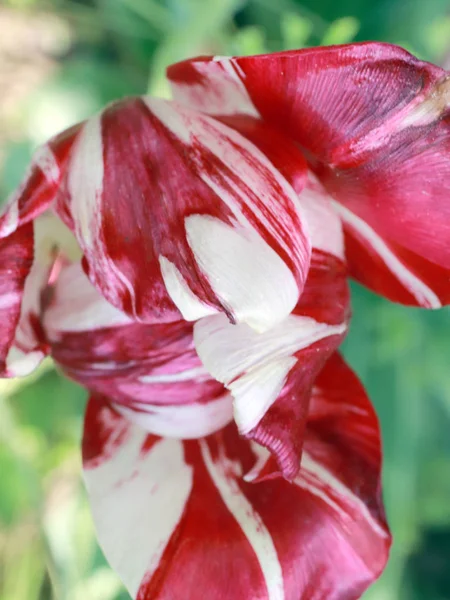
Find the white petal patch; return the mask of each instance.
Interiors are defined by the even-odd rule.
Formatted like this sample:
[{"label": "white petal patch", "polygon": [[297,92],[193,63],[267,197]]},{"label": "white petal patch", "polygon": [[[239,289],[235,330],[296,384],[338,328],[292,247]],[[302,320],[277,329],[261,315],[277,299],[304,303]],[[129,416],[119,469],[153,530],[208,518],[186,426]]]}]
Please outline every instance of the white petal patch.
[{"label": "white petal patch", "polygon": [[260,335],[245,324],[234,325],[230,324],[224,315],[216,315],[202,320],[194,325],[194,340],[197,352],[204,365],[215,379],[227,385],[237,377],[251,370],[262,366],[280,358],[292,356],[297,352],[323,338],[344,333],[348,327],[344,324],[334,326],[316,321],[312,318],[294,315],[288,317],[275,328]]},{"label": "white petal patch", "polygon": [[299,196],[299,201],[302,211],[302,215],[307,221],[313,248],[323,251],[343,259],[345,255],[344,246],[344,239],[342,225],[340,218],[333,208],[332,204],[332,200],[321,187],[313,174],[308,173],[309,182]]},{"label": "white petal patch", "polygon": [[82,240],[85,248],[92,251],[99,237],[101,214],[100,198],[102,193],[104,172],[103,157],[103,149],[101,129],[101,119],[99,115],[88,120],[81,130],[72,153],[68,178],[68,186],[71,196],[71,212],[74,220],[78,239]]},{"label": "white petal patch", "polygon": [[254,231],[237,227],[232,227],[213,217],[205,215],[193,215],[185,219],[185,224],[188,242],[199,266],[208,279],[211,286],[224,306],[234,315],[238,323],[246,323],[252,328],[260,332],[271,328],[293,310],[298,298],[298,287],[292,273],[274,250]]},{"label": "white petal patch", "polygon": [[[107,254],[100,233],[101,229],[103,181],[104,173],[102,133],[101,128],[101,115],[88,120],[81,130],[74,147],[69,168],[68,187],[71,198],[70,210],[75,223],[75,230],[77,238],[88,260],[95,266],[90,275],[97,288],[107,291],[109,299],[118,306],[122,305],[122,295],[126,289],[135,312],[135,293],[131,283]],[[105,273],[110,277],[111,281],[105,280]]]},{"label": "white petal patch", "polygon": [[115,405],[115,409],[126,418],[150,433],[166,437],[182,439],[194,439],[206,436],[219,430],[232,421],[233,415],[232,397],[228,392],[216,399],[203,404],[198,403],[182,405],[154,405],[134,403],[132,409],[122,405]]},{"label": "white petal patch", "polygon": [[246,434],[255,428],[264,415],[278,397],[284,387],[288,374],[297,361],[296,357],[284,357],[266,364],[259,368],[253,369],[247,374],[230,383],[228,387],[236,400],[234,406],[234,418],[241,434]]},{"label": "white petal patch", "polygon": [[54,289],[53,301],[45,313],[44,324],[47,334],[52,341],[57,341],[61,332],[89,331],[106,327],[120,326],[132,323],[132,319],[111,305],[97,290],[91,283],[83,271],[79,262],[64,268],[59,276]]},{"label": "white petal patch", "polygon": [[210,376],[206,369],[202,366],[198,366],[184,371],[164,374],[152,375],[144,375],[138,378],[143,383],[155,384],[162,383],[174,383],[191,380],[200,381],[210,379]]},{"label": "white petal patch", "polygon": [[240,465],[228,460],[222,447],[217,459],[213,460],[207,444],[203,439],[199,442],[205,466],[225,505],[240,527],[256,555],[267,587],[267,600],[284,600],[285,596],[284,591],[283,574],[279,558],[271,535],[265,526],[261,518],[241,491],[237,483],[237,478],[242,476]]},{"label": "white petal patch", "polygon": [[201,320],[194,325],[194,341],[197,352],[204,365],[214,378],[227,386],[234,396],[234,415],[241,433],[246,433],[256,426],[259,421],[276,400],[283,387],[289,372],[297,362],[295,353],[322,339],[346,332],[347,324],[333,326],[325,323],[320,323],[308,317],[290,315],[279,325],[260,335],[245,324],[231,325],[224,315],[216,315]]},{"label": "white petal patch", "polygon": [[192,64],[192,68],[198,72],[200,81],[202,77],[208,80],[206,85],[200,83],[196,84],[191,81],[187,83],[180,81],[170,81],[174,99],[191,108],[211,115],[225,115],[244,114],[259,117],[259,113],[253,104],[243,83],[240,68],[232,58],[214,57],[221,63],[207,62],[203,63],[199,61]]},{"label": "white petal patch", "polygon": [[214,314],[217,312],[213,307],[208,306],[199,300],[197,296],[192,291],[176,266],[165,257],[161,255],[159,258],[161,272],[166,289],[170,297],[181,313],[184,319],[188,321],[194,321],[200,318]]},{"label": "white petal patch", "polygon": [[168,439],[159,441],[149,452],[142,452],[147,433],[132,425],[127,436],[113,456],[94,468],[85,468],[84,475],[100,544],[112,567],[121,577],[132,597],[135,598],[143,579],[155,571],[167,544],[181,518],[192,488],[192,469],[185,463],[182,442]]},{"label": "white petal patch", "polygon": [[344,223],[353,231],[355,236],[371,247],[378,255],[382,259],[386,266],[399,281],[414,297],[420,305],[427,308],[436,309],[441,307],[442,303],[436,294],[422,281],[403,264],[389,248],[381,237],[362,219],[345,207],[337,202],[333,202],[334,207]]},{"label": "white petal patch", "polygon": [[38,350],[28,352],[24,352],[15,346],[12,346],[9,351],[6,358],[6,366],[8,377],[24,377],[33,372],[44,358],[44,353]]}]

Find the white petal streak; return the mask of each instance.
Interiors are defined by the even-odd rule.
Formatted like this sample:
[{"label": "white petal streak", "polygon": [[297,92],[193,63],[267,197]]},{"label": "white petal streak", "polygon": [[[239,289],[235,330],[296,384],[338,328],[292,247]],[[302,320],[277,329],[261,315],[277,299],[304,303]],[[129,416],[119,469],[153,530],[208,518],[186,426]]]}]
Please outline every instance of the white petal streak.
[{"label": "white petal streak", "polygon": [[[309,262],[310,244],[306,218],[302,215],[302,207],[294,190],[259,149],[237,132],[208,117],[181,107],[176,104],[146,97],[145,101],[152,113],[180,140],[190,148],[190,159],[195,166],[201,178],[217,195],[233,214],[236,226],[240,233],[245,233],[248,241],[254,243],[258,237],[258,244],[252,252],[257,254],[266,245],[265,253],[274,252],[258,232],[244,213],[246,207],[252,212],[256,221],[269,233],[294,261],[303,268]],[[303,231],[302,241],[297,240],[297,231],[293,235],[289,209],[278,210],[276,201],[280,198],[291,202],[292,210],[298,213]],[[204,149],[220,159],[234,176],[226,176],[226,169],[218,179],[217,173],[204,168]],[[281,318],[274,309],[272,321],[266,325],[266,329]],[[267,279],[277,275],[277,271],[267,272]],[[292,239],[286,242],[288,231]],[[270,260],[270,267],[274,268],[274,260]],[[278,263],[283,263],[282,259],[278,257]],[[283,274],[288,268],[284,265]],[[284,312],[283,317],[290,312]]]},{"label": "white petal streak", "polygon": [[[187,239],[200,268],[205,274],[224,307],[231,311],[239,323],[246,323],[256,331],[263,331],[273,326],[284,316],[292,311],[298,299],[298,287],[292,273],[275,251],[253,230],[230,226],[216,218],[205,215],[192,215],[185,220]],[[260,299],[255,307],[255,293]]]},{"label": "white petal streak", "polygon": [[[122,304],[121,292],[126,290],[134,307],[135,297],[133,286],[130,282],[106,253],[103,239],[100,234],[101,230],[103,182],[104,173],[103,148],[101,125],[101,114],[88,120],[82,129],[75,144],[69,169],[68,186],[71,198],[71,211],[75,224],[76,235],[88,261],[96,264],[96,269],[92,271],[93,281],[99,289],[108,288],[110,301],[117,300],[118,305]],[[99,273],[108,273],[111,277],[116,279],[115,284],[104,280],[104,275],[100,278]]]},{"label": "white petal streak", "polygon": [[244,85],[239,72],[239,67],[232,58],[215,57],[215,61],[222,60],[218,63],[206,62],[205,64],[198,62],[191,65],[199,74],[208,80],[207,86],[190,82],[186,84],[181,81],[171,81],[174,99],[183,104],[204,113],[215,115],[223,115],[246,114],[259,118],[259,113],[253,104]]},{"label": "white petal streak", "polygon": [[115,405],[115,409],[126,418],[150,433],[170,438],[185,439],[194,439],[212,434],[226,426],[233,418],[233,408],[231,395],[226,393],[218,398],[204,404],[197,403],[182,405],[153,405],[142,403],[135,403],[132,408],[120,405]]},{"label": "white petal streak", "polygon": [[190,288],[180,272],[174,264],[165,257],[160,255],[159,260],[161,272],[166,289],[170,297],[181,313],[183,318],[188,321],[194,321],[205,316],[213,314],[218,311],[212,307],[208,306],[200,301]]},{"label": "white petal streak", "polygon": [[258,334],[245,324],[231,325],[224,315],[217,315],[200,320],[194,325],[194,340],[197,352],[204,365],[215,379],[227,385],[237,377],[280,358],[293,356],[297,352],[320,340],[333,335],[340,335],[346,331],[348,325],[344,324],[334,326],[318,322],[311,318],[297,315],[290,315],[276,327],[269,331],[262,334]]},{"label": "white petal streak", "polygon": [[273,361],[257,369],[253,369],[247,374],[237,379],[228,386],[235,399],[234,412],[234,418],[241,434],[245,435],[255,428],[265,414],[277,399],[285,384],[288,374],[297,361],[296,357],[284,357]]},{"label": "white petal streak", "polygon": [[331,199],[321,187],[313,174],[309,173],[309,182],[299,196],[299,201],[302,210],[302,214],[307,221],[310,233],[312,246],[317,249],[331,254],[341,259],[345,257],[344,250],[344,239],[341,221],[338,215],[333,208]]},{"label": "white petal streak", "polygon": [[216,461],[213,460],[207,444],[204,440],[200,440],[200,445],[203,459],[208,472],[225,505],[242,530],[253,550],[260,566],[267,588],[267,600],[284,600],[285,596],[284,591],[282,568],[270,533],[265,526],[260,516],[254,510],[252,506],[242,493],[235,478],[242,475],[239,465],[227,459],[222,448]]},{"label": "white petal streak", "polygon": [[322,465],[311,457],[306,451],[303,451],[301,462],[301,470],[299,476],[295,479],[294,483],[300,487],[307,490],[314,495],[321,498],[326,504],[343,517],[347,519],[347,513],[338,502],[344,501],[347,505],[349,504],[357,507],[357,513],[363,515],[369,525],[373,528],[376,533],[382,537],[387,537],[387,533],[380,525],[371,514],[366,504],[358,497],[336,477]]},{"label": "white petal streak", "polygon": [[133,323],[130,318],[107,302],[91,283],[83,271],[80,262],[64,267],[55,285],[53,301],[45,313],[44,324],[50,339],[56,342],[62,332],[88,331],[108,327],[119,326]]},{"label": "white petal streak", "polygon": [[153,375],[144,375],[138,378],[143,383],[155,384],[162,383],[173,383],[191,380],[201,381],[205,379],[209,379],[209,375],[207,371],[203,366],[198,366],[184,371],[165,374]]},{"label": "white petal streak", "polygon": [[55,183],[58,181],[60,174],[60,170],[55,155],[47,143],[38,149],[35,154],[33,160],[34,164],[40,168],[47,180]]},{"label": "white petal streak", "polygon": [[334,207],[340,216],[343,222],[353,231],[355,236],[369,244],[384,262],[388,268],[401,283],[416,299],[419,304],[424,307],[436,309],[441,307],[442,305],[436,294],[422,281],[407,268],[395,255],[389,248],[381,237],[362,219],[345,207],[337,202],[333,202]]},{"label": "white petal streak", "polygon": [[101,130],[101,116],[90,118],[83,127],[75,144],[69,170],[68,185],[71,196],[71,209],[78,237],[82,239],[85,249],[93,250],[99,236],[101,213],[100,201],[102,192],[104,171],[103,158],[103,148]]},{"label": "white petal streak", "polygon": [[6,359],[6,365],[8,377],[24,377],[33,372],[44,358],[44,353],[39,350],[30,351],[24,352],[16,346],[13,345],[9,350]]},{"label": "white petal streak", "polygon": [[[142,581],[150,576],[158,566],[162,555],[181,518],[192,488],[192,469],[185,463],[182,442],[167,439],[159,441],[150,451],[141,452],[147,434],[133,426],[126,439],[110,460],[106,460],[95,468],[86,468],[84,474],[86,484],[90,497],[94,519],[100,542],[111,565],[121,576],[132,597],[136,597]],[[134,547],[138,551],[130,552]]]}]

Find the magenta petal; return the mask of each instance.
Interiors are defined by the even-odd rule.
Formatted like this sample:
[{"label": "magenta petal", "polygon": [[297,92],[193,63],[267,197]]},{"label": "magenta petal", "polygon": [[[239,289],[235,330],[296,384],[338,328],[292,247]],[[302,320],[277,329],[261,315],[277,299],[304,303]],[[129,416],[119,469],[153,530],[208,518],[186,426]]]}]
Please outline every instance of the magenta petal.
[{"label": "magenta petal", "polygon": [[[340,359],[336,358],[323,371],[313,405],[313,419],[308,427],[302,469],[292,484],[280,478],[253,484],[243,480],[242,475],[261,464],[261,450],[256,444],[239,438],[233,425],[203,440],[182,442],[149,436],[137,427],[128,423],[103,402],[91,399],[86,417],[83,450],[85,477],[99,539],[106,556],[123,580],[134,599],[179,599],[194,596],[199,589],[219,600],[258,598],[264,600],[356,600],[380,573],[386,563],[390,542],[379,494],[380,470],[379,429],[372,408],[359,383]],[[329,384],[336,374],[341,378],[337,389]]]}]

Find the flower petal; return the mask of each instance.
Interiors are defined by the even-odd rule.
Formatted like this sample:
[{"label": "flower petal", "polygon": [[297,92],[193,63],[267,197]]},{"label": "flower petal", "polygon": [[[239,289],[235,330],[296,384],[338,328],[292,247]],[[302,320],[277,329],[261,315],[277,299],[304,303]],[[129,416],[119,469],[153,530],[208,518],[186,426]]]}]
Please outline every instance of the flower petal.
[{"label": "flower petal", "polygon": [[211,374],[228,387],[234,398],[234,417],[241,434],[255,440],[272,451],[279,465],[273,464],[274,474],[280,469],[285,477],[292,478],[297,473],[302,447],[301,443],[313,380],[331,353],[337,348],[346,333],[349,314],[349,299],[346,268],[343,262],[344,251],[342,227],[339,218],[333,209],[328,195],[313,175],[307,172],[305,159],[294,143],[280,133],[253,117],[227,117],[224,121],[254,143],[270,160],[297,192],[296,209],[308,227],[313,248],[310,270],[306,284],[297,307],[283,322],[264,334],[259,334],[244,324],[231,325],[222,314],[199,320],[194,329],[197,352]]},{"label": "flower petal", "polygon": [[165,324],[144,324],[136,322],[107,302],[90,282],[79,264],[72,264],[62,271],[52,290],[52,299],[46,311],[43,322],[53,358],[64,370],[67,375],[93,392],[108,396],[114,403],[116,410],[152,433],[185,438],[200,437],[221,428],[232,419],[232,400],[221,384],[211,378],[197,356],[193,343],[192,324],[182,321]]},{"label": "flower petal", "polygon": [[234,398],[234,417],[241,434],[256,441],[271,451],[277,460],[274,471],[280,470],[284,477],[291,479],[297,474],[302,447],[302,442],[312,385],[318,373],[328,358],[342,342],[347,330],[349,314],[349,296],[346,278],[347,272],[343,263],[329,254],[313,250],[311,266],[305,289],[295,310],[280,324],[264,334],[259,334],[244,324],[231,325],[222,314],[205,318],[194,324],[194,337],[197,353],[210,373],[230,390]]},{"label": "flower petal", "polygon": [[[321,396],[327,409],[323,418],[316,412],[307,454],[301,471],[292,484],[282,479],[274,479],[254,484],[242,480],[242,475],[258,463],[260,451],[255,443],[240,439],[233,425],[205,439],[184,442],[150,436],[121,417],[103,401],[95,398],[90,400],[86,417],[83,447],[84,474],[100,543],[110,564],[119,574],[133,598],[178,599],[195,597],[198,590],[219,600],[257,598],[263,600],[356,600],[380,573],[386,562],[390,541],[379,496],[379,429],[367,397],[349,370],[340,363],[338,369],[343,382],[338,393],[329,385],[335,366],[322,379]],[[369,455],[364,437],[355,435],[354,416],[357,412],[366,437],[375,446]],[[335,400],[340,418],[328,418]],[[347,435],[346,418],[353,422]]]},{"label": "flower petal", "polygon": [[[236,112],[257,113],[266,121],[292,137],[304,150],[311,166],[334,198],[345,227],[347,254],[351,274],[370,288],[395,301],[432,308],[450,302],[450,248],[448,243],[450,215],[450,171],[449,130],[450,78],[444,70],[420,61],[401,48],[381,43],[363,43],[250,57],[189,61],[172,66],[169,71],[176,97],[190,106],[205,109],[211,96],[211,113],[222,114]],[[220,107],[217,99],[231,94],[234,89],[234,109],[228,100]]]},{"label": "flower petal", "polygon": [[310,247],[308,235],[294,206],[295,192],[261,152],[236,132],[210,118],[160,99],[138,98],[117,103],[84,124],[72,154],[60,210],[71,213],[76,234],[85,254],[87,271],[92,282],[113,305],[135,318],[149,322],[176,321],[182,317],[192,320],[221,311],[237,322],[244,322],[259,330],[270,328],[292,310],[304,285],[310,257]]},{"label": "flower petal", "polygon": [[49,208],[56,198],[59,187],[72,146],[80,129],[80,125],[76,125],[53,138],[36,150],[27,173],[18,189],[10,196],[0,216],[0,238],[8,236],[19,227],[31,221]]},{"label": "flower petal", "polygon": [[0,347],[0,373],[2,377],[20,375],[20,368],[14,368],[21,360],[23,351],[16,346],[16,334],[20,319],[25,291],[26,282],[32,268],[34,253],[34,245],[33,224],[28,224],[21,227],[9,236],[0,240],[0,314],[2,325],[2,331]]}]

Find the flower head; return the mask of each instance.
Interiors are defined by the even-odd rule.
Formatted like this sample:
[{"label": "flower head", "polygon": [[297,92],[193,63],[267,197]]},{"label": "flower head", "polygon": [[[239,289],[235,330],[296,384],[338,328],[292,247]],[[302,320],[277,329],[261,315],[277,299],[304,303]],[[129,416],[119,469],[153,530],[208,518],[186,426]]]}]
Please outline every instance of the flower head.
[{"label": "flower head", "polygon": [[0,307],[5,325],[0,345],[2,375],[27,374],[49,353],[64,372],[90,390],[83,444],[85,477],[101,546],[135,599],[195,597],[201,588],[211,597],[280,600],[346,600],[359,597],[385,566],[390,543],[380,492],[381,449],[377,419],[363,388],[336,351],[347,332],[350,318],[349,275],[394,301],[434,308],[449,301],[448,191],[448,74],[391,45],[369,43],[242,58],[198,58],[168,68],[176,102],[145,97],[125,99],[49,141],[35,155],[29,173],[0,218]]}]

